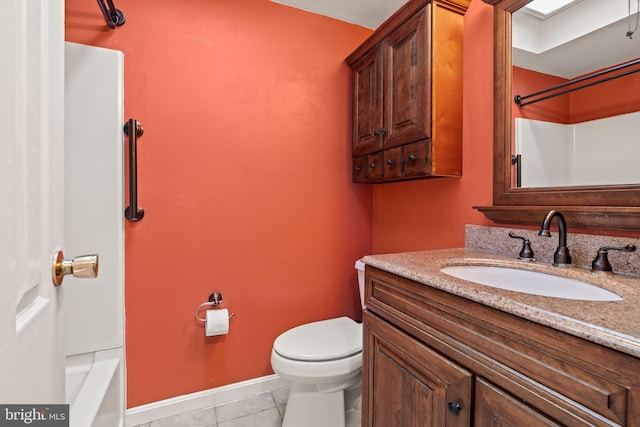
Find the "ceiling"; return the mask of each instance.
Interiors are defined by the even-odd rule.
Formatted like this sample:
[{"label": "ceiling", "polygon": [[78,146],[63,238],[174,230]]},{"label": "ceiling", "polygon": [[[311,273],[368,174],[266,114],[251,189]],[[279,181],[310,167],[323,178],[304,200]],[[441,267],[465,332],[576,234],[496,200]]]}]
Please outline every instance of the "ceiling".
[{"label": "ceiling", "polygon": [[[631,38],[626,36],[627,31],[635,25],[637,12],[636,4],[631,6],[631,17],[629,17],[629,0],[575,0],[571,1],[545,0],[557,8],[545,14],[538,11],[531,11],[526,7],[513,15],[513,64],[525,68],[552,75],[569,79],[640,57],[640,31]],[[536,0],[532,5],[542,0]]]},{"label": "ceiling", "polygon": [[[640,57],[640,31],[631,39],[625,36],[629,23],[628,0],[534,0],[528,13],[520,13],[528,16],[527,20],[532,27],[524,31],[525,46],[516,45],[516,25],[520,25],[520,19],[516,20],[514,14],[514,64],[548,74],[569,78],[612,65]],[[274,2],[373,29],[378,27],[408,0],[270,0]],[[635,25],[635,13],[630,20]],[[550,36],[555,34],[561,34],[556,38]]]},{"label": "ceiling", "polygon": [[311,12],[372,29],[377,28],[381,24],[398,9],[408,1],[406,0],[270,0],[275,2]]}]

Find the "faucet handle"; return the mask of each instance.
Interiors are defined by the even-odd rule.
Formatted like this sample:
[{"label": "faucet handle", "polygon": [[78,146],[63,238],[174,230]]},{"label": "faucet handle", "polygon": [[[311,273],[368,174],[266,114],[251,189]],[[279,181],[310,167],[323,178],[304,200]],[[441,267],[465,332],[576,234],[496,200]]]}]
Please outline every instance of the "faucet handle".
[{"label": "faucet handle", "polygon": [[534,256],[534,253],[530,245],[530,240],[524,237],[516,235],[512,232],[509,232],[509,238],[521,239],[523,242],[523,246],[519,254],[519,259],[528,260],[533,260]]},{"label": "faucet handle", "polygon": [[592,263],[592,271],[613,272],[612,266],[608,259],[608,250],[614,250],[628,252],[632,252],[636,250],[636,246],[632,245],[627,245],[623,247],[607,247],[607,246],[599,248],[596,257]]}]

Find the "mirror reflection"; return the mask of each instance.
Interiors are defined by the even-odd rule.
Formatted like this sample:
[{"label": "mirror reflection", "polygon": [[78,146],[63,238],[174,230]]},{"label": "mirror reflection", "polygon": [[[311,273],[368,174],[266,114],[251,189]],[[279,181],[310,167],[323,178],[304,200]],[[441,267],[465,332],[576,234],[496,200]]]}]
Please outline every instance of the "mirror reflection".
[{"label": "mirror reflection", "polygon": [[512,187],[560,187],[627,184],[640,184],[640,31],[638,27],[640,0],[535,0],[512,15],[512,133],[511,138],[512,166]]}]

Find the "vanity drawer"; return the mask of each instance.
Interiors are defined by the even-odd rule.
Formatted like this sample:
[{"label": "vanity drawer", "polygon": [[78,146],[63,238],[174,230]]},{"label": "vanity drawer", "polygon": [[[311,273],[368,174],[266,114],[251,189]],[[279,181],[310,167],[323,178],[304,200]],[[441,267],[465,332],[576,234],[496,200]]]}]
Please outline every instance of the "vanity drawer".
[{"label": "vanity drawer", "polygon": [[367,309],[450,358],[461,366],[503,388],[522,401],[540,410],[548,416],[566,425],[612,425],[640,426],[640,360],[567,334],[395,275],[367,265],[365,300]]}]

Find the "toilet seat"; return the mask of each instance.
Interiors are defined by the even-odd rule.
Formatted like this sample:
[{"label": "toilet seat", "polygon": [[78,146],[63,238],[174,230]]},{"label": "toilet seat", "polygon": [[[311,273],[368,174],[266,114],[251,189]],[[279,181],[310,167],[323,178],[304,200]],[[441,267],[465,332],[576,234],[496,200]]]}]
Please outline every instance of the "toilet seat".
[{"label": "toilet seat", "polygon": [[340,317],[306,324],[296,327],[285,332],[276,338],[272,349],[281,357],[295,361],[310,362],[320,362],[333,361],[348,358],[362,352],[362,325],[347,317]]},{"label": "toilet seat", "polygon": [[362,365],[362,354],[358,353],[350,357],[334,360],[318,362],[294,360],[282,357],[272,349],[271,358],[271,364],[274,372],[284,379],[293,382],[309,384],[315,384],[319,387],[326,387],[326,384],[331,384],[331,388],[345,388],[350,385],[360,376]]}]

